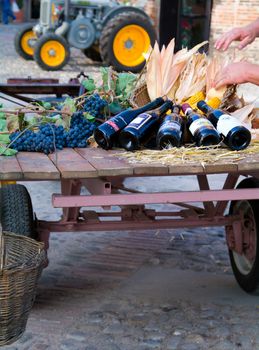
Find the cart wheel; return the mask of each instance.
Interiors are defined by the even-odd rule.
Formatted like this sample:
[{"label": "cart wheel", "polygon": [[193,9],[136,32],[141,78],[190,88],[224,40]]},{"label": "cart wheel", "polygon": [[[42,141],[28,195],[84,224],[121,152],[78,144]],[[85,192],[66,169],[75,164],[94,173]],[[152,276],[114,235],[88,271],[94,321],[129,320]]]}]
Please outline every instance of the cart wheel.
[{"label": "cart wheel", "polygon": [[37,42],[35,46],[34,54],[34,58],[38,65],[44,70],[50,71],[54,71],[62,69],[67,63],[69,59],[70,55],[69,45],[63,37],[52,33],[42,36]]},{"label": "cart wheel", "polygon": [[37,238],[36,231],[34,228],[33,213],[32,205],[30,196],[25,186],[18,184],[13,185],[9,185],[5,186],[0,189],[0,205],[1,221],[3,228],[3,230],[8,231],[25,236],[33,238]]},{"label": "cart wheel", "polygon": [[125,70],[126,71],[138,72],[145,66],[145,59],[143,54],[148,52],[150,45],[154,44],[156,37],[155,31],[149,19],[144,15],[137,13],[127,12],[129,13],[120,13],[109,21],[102,31],[100,38],[100,52],[104,62],[106,64],[114,66],[117,70],[121,71]]},{"label": "cart wheel", "polygon": [[[241,255],[233,250],[229,249],[230,260],[234,275],[238,283],[243,290],[249,293],[258,294],[259,290],[259,219],[258,215],[259,211],[259,200],[241,200],[231,202],[229,214],[234,215],[241,212],[244,216],[244,220],[242,225],[243,245],[243,251]],[[259,188],[259,180],[255,178],[248,178],[241,181],[236,188]]]},{"label": "cart wheel", "polygon": [[30,24],[26,24],[28,25],[23,26],[21,30],[16,33],[15,40],[15,49],[18,55],[27,60],[33,60],[34,47],[37,40],[37,37],[33,31],[33,26]]}]

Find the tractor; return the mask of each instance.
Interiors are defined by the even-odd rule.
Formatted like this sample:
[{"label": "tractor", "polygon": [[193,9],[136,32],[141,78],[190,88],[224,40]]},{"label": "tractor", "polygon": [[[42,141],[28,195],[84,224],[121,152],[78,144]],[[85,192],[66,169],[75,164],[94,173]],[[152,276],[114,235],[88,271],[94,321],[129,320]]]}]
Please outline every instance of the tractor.
[{"label": "tractor", "polygon": [[70,56],[70,46],[82,50],[87,57],[93,60],[112,66],[119,71],[127,71],[138,72],[145,66],[145,59],[143,54],[147,52],[156,39],[156,33],[150,19],[142,9],[131,6],[124,6],[115,0],[97,0],[89,1],[67,0],[63,1],[55,0],[41,0],[40,15],[39,23],[34,26],[30,24],[26,25],[16,34],[15,41],[15,47],[18,54],[25,59],[29,60],[33,58],[42,69],[50,71],[61,70],[67,63]]}]

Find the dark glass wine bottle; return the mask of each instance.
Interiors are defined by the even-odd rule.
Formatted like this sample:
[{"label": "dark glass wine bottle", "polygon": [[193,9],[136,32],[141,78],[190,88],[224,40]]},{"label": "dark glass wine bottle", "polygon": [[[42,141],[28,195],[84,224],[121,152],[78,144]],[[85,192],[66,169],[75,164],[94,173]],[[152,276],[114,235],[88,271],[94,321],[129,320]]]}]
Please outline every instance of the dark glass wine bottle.
[{"label": "dark glass wine bottle", "polygon": [[144,112],[157,107],[164,103],[164,100],[161,96],[153,101],[137,109],[128,109],[120,113],[106,121],[94,130],[94,137],[99,146],[105,149],[111,149],[114,144],[120,131],[125,127],[138,115]]},{"label": "dark glass wine bottle", "polygon": [[230,149],[235,150],[241,150],[246,148],[250,144],[251,138],[251,134],[249,130],[244,126],[242,124],[238,119],[219,109],[214,109],[209,106],[205,101],[200,101],[197,103],[197,107],[206,114],[207,117],[216,128],[218,132],[222,135],[223,141]]},{"label": "dark glass wine bottle", "polygon": [[122,130],[119,136],[119,142],[121,146],[127,150],[132,151],[140,148],[141,145],[149,140],[157,130],[159,126],[159,122],[160,122],[162,118],[171,107],[172,109],[172,102],[168,100],[161,106],[155,109],[146,112],[139,115]]},{"label": "dark glass wine bottle", "polygon": [[192,109],[188,103],[182,104],[182,109],[184,113],[187,117],[187,129],[189,129],[193,139],[197,146],[206,146],[215,145],[221,142],[221,138],[218,132],[209,120],[200,114],[196,112]]},{"label": "dark glass wine bottle", "polygon": [[172,109],[172,113],[169,114],[165,116],[161,125],[158,131],[156,139],[157,143],[157,147],[161,149],[171,147],[169,146],[176,147],[180,147],[182,143],[184,127],[184,121],[180,114],[181,107],[178,105],[174,105]]}]

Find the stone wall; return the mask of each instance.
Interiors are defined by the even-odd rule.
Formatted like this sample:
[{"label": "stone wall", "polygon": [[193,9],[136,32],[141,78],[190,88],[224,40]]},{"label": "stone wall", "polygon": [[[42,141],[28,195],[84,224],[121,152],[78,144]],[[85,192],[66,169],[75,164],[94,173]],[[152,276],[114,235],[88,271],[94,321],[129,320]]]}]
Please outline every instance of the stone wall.
[{"label": "stone wall", "polygon": [[[247,25],[247,24],[256,19],[259,18],[259,0],[214,0],[213,5],[211,23],[211,34],[210,38],[211,42],[211,51],[213,54],[213,45],[216,39],[223,33],[229,30],[234,27]],[[258,63],[259,55],[259,37],[255,42],[250,45],[242,51],[242,55],[244,55],[250,61]],[[233,43],[231,47],[236,47]]]}]

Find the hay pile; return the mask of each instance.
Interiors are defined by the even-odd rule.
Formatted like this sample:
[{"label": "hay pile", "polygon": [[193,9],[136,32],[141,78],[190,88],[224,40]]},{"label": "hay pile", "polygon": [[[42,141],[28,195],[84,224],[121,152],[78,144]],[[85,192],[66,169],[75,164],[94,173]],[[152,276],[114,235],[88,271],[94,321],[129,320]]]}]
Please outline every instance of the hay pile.
[{"label": "hay pile", "polygon": [[248,148],[242,151],[231,151],[228,149],[221,146],[200,147],[196,147],[192,145],[176,148],[177,147],[161,150],[150,150],[146,149],[141,151],[116,153],[114,155],[120,158],[127,159],[129,163],[135,164],[138,163],[152,164],[175,165],[184,165],[193,164],[202,165],[219,163],[234,164],[251,156],[251,161],[257,155],[259,156],[259,142],[253,142]]}]

